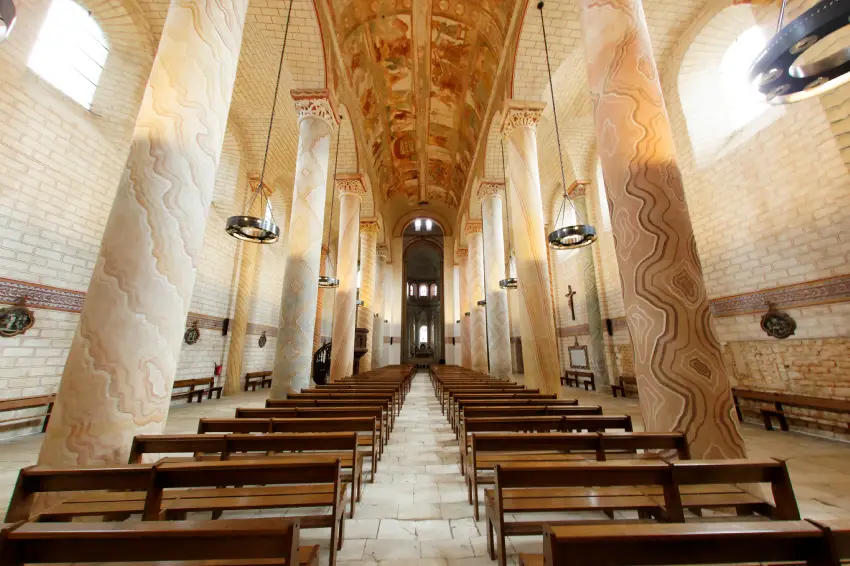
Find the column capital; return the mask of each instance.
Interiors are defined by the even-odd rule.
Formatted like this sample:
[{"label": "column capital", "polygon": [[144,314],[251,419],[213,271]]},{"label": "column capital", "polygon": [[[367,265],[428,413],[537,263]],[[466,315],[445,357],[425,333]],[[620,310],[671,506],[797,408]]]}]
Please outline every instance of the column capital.
[{"label": "column capital", "polygon": [[505,182],[503,181],[488,179],[484,179],[479,182],[479,186],[477,192],[478,198],[482,200],[487,197],[494,196],[498,197],[500,193],[505,187]]},{"label": "column capital", "polygon": [[483,224],[481,220],[468,220],[465,229],[465,234],[470,235],[470,234],[481,233],[483,230]]},{"label": "column capital", "polygon": [[527,101],[511,99],[506,99],[502,111],[502,120],[500,130],[502,134],[505,138],[509,137],[515,128],[520,127],[527,127],[536,128],[547,104],[539,101]]},{"label": "column capital", "polygon": [[568,189],[568,193],[570,197],[581,197],[585,195],[591,184],[591,181],[584,179],[578,179],[573,182]]},{"label": "column capital", "polygon": [[378,244],[376,247],[376,253],[377,257],[382,259],[385,263],[389,255],[389,250],[387,246],[383,244]]},{"label": "column capital", "polygon": [[294,100],[299,122],[303,119],[309,117],[319,118],[326,121],[332,129],[339,126],[339,118],[327,89],[294,89],[290,91],[292,99]]},{"label": "column capital", "polygon": [[340,196],[347,195],[352,195],[361,196],[366,193],[366,188],[361,175],[357,174],[337,174],[335,180],[335,187]]},{"label": "column capital", "polygon": [[468,248],[458,248],[455,253],[456,260],[458,261],[469,258],[468,257]]},{"label": "column capital", "polygon": [[369,220],[371,221],[360,221],[360,233],[363,234],[378,235],[380,228],[378,222]]}]

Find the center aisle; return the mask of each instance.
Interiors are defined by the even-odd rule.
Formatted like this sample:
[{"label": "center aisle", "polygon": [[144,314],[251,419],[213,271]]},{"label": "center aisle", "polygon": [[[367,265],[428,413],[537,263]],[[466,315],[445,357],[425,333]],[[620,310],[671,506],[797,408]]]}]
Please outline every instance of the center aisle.
[{"label": "center aisle", "polygon": [[429,566],[492,566],[496,564],[487,557],[484,521],[476,523],[472,517],[472,508],[467,502],[466,487],[460,472],[458,444],[434,394],[427,372],[419,371],[415,377],[379,466],[375,484],[364,484],[362,504],[358,505],[356,519],[346,521],[344,546],[337,559],[342,566],[379,563],[383,566],[394,564]]}]

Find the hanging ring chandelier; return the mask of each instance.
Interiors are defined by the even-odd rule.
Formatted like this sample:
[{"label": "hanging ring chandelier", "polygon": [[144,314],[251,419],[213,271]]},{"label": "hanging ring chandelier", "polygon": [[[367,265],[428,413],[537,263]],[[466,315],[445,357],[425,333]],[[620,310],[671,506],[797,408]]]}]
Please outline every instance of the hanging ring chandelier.
[{"label": "hanging ring chandelier", "polygon": [[846,47],[816,61],[797,65],[803,54],[829,35],[847,26],[850,21],[850,3],[843,0],[822,0],[783,28],[783,21],[787,0],[782,0],[776,34],[770,40],[750,68],[750,80],[755,81],[759,92],[766,96],[766,101],[772,104],[783,104],[795,102],[820,95],[850,81],[850,47]]},{"label": "hanging ring chandelier", "polygon": [[[513,257],[512,236],[512,229],[510,215],[510,205],[507,188],[508,184],[507,170],[504,153],[504,140],[501,140],[501,155],[503,166],[503,175],[505,182],[506,211],[507,215],[509,248],[509,257]],[[500,288],[509,290],[518,289],[518,279],[510,276],[510,272],[508,272],[508,277],[499,281]]]},{"label": "hanging ring chandelier", "polygon": [[[561,144],[552,76],[548,47],[548,43],[543,15],[544,2],[538,2],[537,7],[540,12],[541,25],[546,59],[553,113],[559,160],[559,165],[562,179],[563,193],[563,201],[555,224],[557,226],[566,221],[566,206],[568,202],[578,223],[580,219],[579,214],[568,194],[563,165],[563,154]],[[562,250],[577,249],[593,243],[597,238],[595,227],[588,224],[577,223],[573,225],[567,225],[557,229],[548,235],[548,243],[553,249]]]},{"label": "hanging ring chandelier", "polygon": [[[227,219],[226,232],[230,235],[238,239],[253,243],[268,244],[278,241],[280,234],[280,229],[275,222],[270,202],[264,188],[264,179],[273,128],[276,107],[290,22],[293,0],[290,0],[287,17],[277,76],[272,103],[267,139],[259,181],[247,206],[248,214],[233,216]],[[250,216],[250,212],[255,201],[259,196],[261,206],[264,198],[266,206],[261,208],[264,212],[263,217]]]},{"label": "hanging ring chandelier", "polygon": [[12,0],[0,0],[0,42],[4,41],[11,33],[16,20],[16,11],[15,6]]},{"label": "hanging ring chandelier", "polygon": [[[341,122],[344,116],[340,115],[340,124],[338,128],[338,133],[336,143],[336,148],[333,181],[334,185],[332,190],[331,209],[331,215],[328,223],[327,236],[327,240],[328,244],[323,244],[323,247],[329,244],[330,235],[333,218],[333,214],[335,202],[336,176],[337,177],[339,149],[342,129]],[[340,280],[332,276],[320,275],[318,279],[318,287],[321,289],[329,289],[338,288],[340,284]]]}]

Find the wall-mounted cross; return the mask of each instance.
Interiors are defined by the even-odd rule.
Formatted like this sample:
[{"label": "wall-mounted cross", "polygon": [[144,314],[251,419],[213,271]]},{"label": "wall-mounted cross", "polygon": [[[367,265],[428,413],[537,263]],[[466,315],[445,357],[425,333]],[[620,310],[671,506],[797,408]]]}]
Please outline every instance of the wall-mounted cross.
[{"label": "wall-mounted cross", "polygon": [[569,298],[569,305],[571,312],[571,317],[574,322],[576,319],[575,315],[574,302],[574,297],[577,293],[573,291],[571,285],[568,285],[568,292],[565,296]]}]

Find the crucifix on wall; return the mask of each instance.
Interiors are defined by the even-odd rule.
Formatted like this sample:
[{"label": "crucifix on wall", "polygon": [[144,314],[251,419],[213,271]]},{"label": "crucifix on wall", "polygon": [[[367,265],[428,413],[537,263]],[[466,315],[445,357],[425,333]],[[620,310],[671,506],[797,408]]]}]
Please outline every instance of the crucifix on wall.
[{"label": "crucifix on wall", "polygon": [[571,317],[574,322],[576,319],[575,315],[574,302],[574,297],[577,293],[573,291],[571,285],[568,285],[568,292],[565,296],[569,298],[569,305],[571,313]]}]

